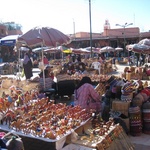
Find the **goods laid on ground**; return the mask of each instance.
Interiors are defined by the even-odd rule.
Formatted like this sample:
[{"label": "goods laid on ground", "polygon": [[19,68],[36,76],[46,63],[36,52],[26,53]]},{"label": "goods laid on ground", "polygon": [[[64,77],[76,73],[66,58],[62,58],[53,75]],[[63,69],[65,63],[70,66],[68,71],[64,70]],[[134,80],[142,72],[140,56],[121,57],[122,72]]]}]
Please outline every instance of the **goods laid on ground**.
[{"label": "goods laid on ground", "polygon": [[[74,130],[79,127],[84,125],[89,118],[91,118],[91,113],[86,111],[86,110],[80,108],[79,106],[73,107],[71,105],[67,105],[64,103],[60,103],[54,104],[55,101],[48,98],[42,93],[38,93],[38,92],[35,87],[32,90],[28,91],[22,90],[21,88],[19,89],[14,86],[11,86],[6,93],[5,89],[1,88],[2,92],[3,91],[2,95],[0,99],[0,119],[1,123],[0,130],[5,131],[7,132],[12,131],[16,133],[22,137],[23,141],[26,141],[27,138],[31,139],[40,140],[51,143],[55,142],[60,145],[59,142],[60,141]],[[25,147],[29,150],[30,148],[25,143]],[[53,145],[52,143],[50,147]]]},{"label": "goods laid on ground", "polygon": [[[84,126],[76,130],[76,136],[75,134],[73,139],[73,135],[69,135],[71,136],[67,137],[67,141],[69,145],[65,146],[63,150],[67,150],[68,147],[68,149],[76,146],[77,147],[81,147],[81,149],[95,149],[99,150],[110,149],[133,149],[134,147],[130,142],[127,135],[126,134],[123,129],[119,124],[114,124],[114,122],[111,118],[108,122],[105,122],[97,118],[96,118],[91,121],[87,122]],[[74,143],[75,145],[73,145]]]},{"label": "goods laid on ground", "polygon": [[[6,113],[3,111],[5,117],[1,120],[3,124],[1,126],[2,128],[9,129],[13,129],[14,131],[23,133],[23,134],[32,136],[37,137],[44,138],[52,140],[58,140],[62,137],[68,134],[73,129],[80,126],[87,120],[90,118],[90,113],[88,113],[84,110],[77,106],[77,107],[66,106],[66,104],[58,103],[60,104],[54,104],[54,102],[48,102],[48,98],[42,98],[42,99],[32,102],[30,100],[30,105],[17,107],[15,111],[12,107],[10,110],[6,111]],[[4,121],[8,119],[10,119],[8,123]],[[9,116],[14,119],[11,119],[7,116]],[[7,123],[8,127],[6,127],[5,123],[6,125]]]},{"label": "goods laid on ground", "polygon": [[[105,95],[104,100],[106,104],[107,109],[107,113],[110,112],[110,115],[115,118],[120,118],[125,122],[126,126],[128,129],[130,134],[134,136],[140,136],[142,133],[143,132],[147,134],[149,134],[150,129],[149,126],[149,105],[148,106],[150,99],[150,88],[147,81],[143,81],[139,80],[135,81],[131,80],[126,80],[122,82],[119,78],[111,76],[111,78],[106,82],[109,83],[109,90],[106,91]],[[147,116],[148,116],[148,117],[144,117]],[[148,119],[143,119],[146,118]],[[146,109],[145,107],[146,105]]]},{"label": "goods laid on ground", "polygon": [[126,78],[128,80],[140,80],[138,79],[143,80],[149,80],[150,72],[149,74],[150,67],[145,65],[146,66],[140,67],[132,67],[134,66],[130,67],[126,67],[124,70],[124,74],[123,72],[122,77]]},{"label": "goods laid on ground", "polygon": [[[10,79],[3,79],[1,83],[1,87],[2,95],[0,99],[1,119],[1,123],[6,124],[7,124],[10,129],[14,129],[14,130],[23,132],[25,134],[31,134],[35,136],[43,137],[51,139],[55,139],[59,138],[57,137],[66,133],[70,130],[75,128],[79,126],[85,121],[90,118],[91,114],[86,112],[86,110],[82,110],[79,106],[76,107],[68,106],[65,104],[60,103],[56,104],[54,104],[54,100],[50,101],[48,97],[46,97],[43,93],[39,93],[37,87],[36,89],[36,84],[32,83],[26,83],[26,81],[17,81]],[[7,92],[5,91],[7,88]]]},{"label": "goods laid on ground", "polygon": [[[8,116],[12,115],[12,119],[14,116],[14,114],[20,114],[14,117],[18,120],[19,127],[15,123],[13,124],[9,117],[6,119],[2,119],[3,123],[2,127],[9,129],[9,124],[11,130],[22,133],[22,136],[26,136],[31,135],[31,137],[37,138],[40,140],[52,141],[56,141],[61,139],[65,136],[72,135],[72,129],[78,131],[79,139],[75,140],[77,136],[70,142],[73,144],[83,146],[85,142],[90,143],[92,138],[96,143],[96,148],[104,146],[103,148],[111,146],[110,142],[111,143],[120,142],[115,140],[110,137],[118,126],[112,123],[112,127],[110,130],[106,127],[109,132],[105,132],[107,138],[102,139],[102,135],[105,131],[100,129],[102,128],[96,128],[95,124],[95,130],[86,130],[87,121],[91,118],[91,114],[85,112],[85,116],[80,118],[79,116],[82,116],[80,112],[84,111],[80,109],[77,116],[75,114],[77,113],[70,114],[66,120],[65,114],[65,110],[70,110],[72,112],[73,107],[60,103],[55,105],[54,102],[47,99],[43,93],[38,93],[37,88],[37,83],[17,80],[5,78],[1,78],[1,89],[0,91],[3,99],[0,100],[0,107],[4,112],[10,108],[12,109],[14,105],[16,110],[10,111]],[[109,116],[112,109],[114,119],[122,119],[123,122],[125,122],[130,134],[134,136],[140,136],[142,132],[149,134],[150,131],[149,126],[149,109],[148,104],[150,97],[150,88],[147,81],[140,81],[142,80],[135,81],[123,79],[115,76],[103,75],[89,75],[93,82],[97,86],[95,87],[99,94],[104,96],[106,104],[106,109]],[[47,128],[47,121],[41,121],[42,117],[47,119],[47,113],[51,115],[48,116],[51,118],[57,114],[58,116],[53,118],[51,121],[52,130],[49,126]],[[70,79],[76,80],[80,80],[84,75],[72,75]],[[27,126],[22,126],[25,124],[20,121],[21,117],[19,116],[23,116],[23,121],[24,119],[27,121],[26,125],[32,122],[32,125],[27,128]],[[99,127],[103,126],[105,130],[106,125],[110,123],[109,119],[98,125]],[[76,117],[75,121],[71,122],[68,128],[69,117]],[[81,133],[81,132],[88,132],[87,137],[82,137]],[[54,111],[50,108],[54,108],[54,110],[59,107],[59,111]],[[59,122],[58,126],[56,130],[56,122]],[[101,137],[98,138],[97,130]],[[94,138],[91,131],[94,131]],[[23,101],[29,105],[24,105]],[[35,124],[35,120],[40,122],[36,123]],[[121,133],[118,135],[123,137]],[[119,137],[122,141],[123,141],[123,138]],[[90,144],[86,147],[90,148]],[[15,102],[12,106],[12,101]],[[85,130],[82,130],[83,125]],[[29,116],[24,117],[25,114]],[[7,119],[7,126],[5,124]],[[43,126],[39,126],[40,123]],[[127,143],[126,139],[124,142]],[[33,112],[29,110],[33,110]],[[102,145],[99,143],[103,143]],[[47,106],[45,104],[46,102]]]},{"label": "goods laid on ground", "polygon": [[14,63],[1,63],[0,66],[0,74],[2,75],[13,74],[17,73],[18,69],[17,62],[12,62]]},{"label": "goods laid on ground", "polygon": [[[17,133],[23,137],[33,138],[44,141],[49,142],[56,142],[60,148],[61,144],[59,142],[63,138],[73,134],[73,131],[77,131],[77,134],[80,134],[81,129],[84,128],[84,132],[87,132],[86,136],[81,136],[80,139],[74,140],[77,138],[70,138],[72,139],[71,143],[79,144],[83,144],[86,140],[89,144],[85,146],[88,147],[91,145],[91,140],[95,141],[95,145],[94,147],[99,149],[103,148],[104,149],[109,147],[115,143],[118,137],[125,141],[123,147],[126,149],[133,146],[127,139],[127,136],[119,125],[115,125],[113,121],[111,120],[107,122],[101,120],[101,122],[97,121],[92,121],[92,126],[89,127],[85,124],[89,122],[92,115],[91,113],[77,106],[72,107],[72,106],[61,103],[55,104],[53,100],[50,100],[43,95],[39,95],[38,91],[22,91],[20,88],[19,90],[14,87],[10,87],[10,95],[4,93],[0,100],[1,114],[1,130],[9,131],[13,131]],[[79,143],[82,141],[83,143]],[[120,142],[122,141],[117,141]]]},{"label": "goods laid on ground", "polygon": [[142,117],[140,108],[138,106],[136,107],[130,107],[129,110],[129,114],[130,118],[129,116],[130,122],[130,134],[134,136],[138,136],[142,134]]},{"label": "goods laid on ground", "polygon": [[126,58],[121,57],[120,59],[119,57],[119,61],[116,62],[119,64],[126,64],[130,61]]},{"label": "goods laid on ground", "polygon": [[142,113],[143,119],[142,117],[143,125],[143,132],[147,134],[150,134],[150,101],[145,102],[142,106]]}]

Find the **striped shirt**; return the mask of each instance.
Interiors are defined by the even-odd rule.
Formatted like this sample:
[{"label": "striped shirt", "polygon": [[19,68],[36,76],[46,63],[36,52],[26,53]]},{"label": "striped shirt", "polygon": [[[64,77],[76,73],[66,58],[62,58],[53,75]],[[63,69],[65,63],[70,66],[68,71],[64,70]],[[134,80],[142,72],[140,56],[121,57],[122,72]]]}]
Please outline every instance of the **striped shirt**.
[{"label": "striped shirt", "polygon": [[[91,84],[87,83],[85,83],[85,84],[81,86],[81,87],[76,90],[75,89],[75,94],[74,103],[75,105],[79,105],[83,108],[89,109],[93,109],[99,111],[100,111],[101,107],[101,105],[100,101],[101,97],[94,88]],[[95,102],[92,101],[94,100]]]}]

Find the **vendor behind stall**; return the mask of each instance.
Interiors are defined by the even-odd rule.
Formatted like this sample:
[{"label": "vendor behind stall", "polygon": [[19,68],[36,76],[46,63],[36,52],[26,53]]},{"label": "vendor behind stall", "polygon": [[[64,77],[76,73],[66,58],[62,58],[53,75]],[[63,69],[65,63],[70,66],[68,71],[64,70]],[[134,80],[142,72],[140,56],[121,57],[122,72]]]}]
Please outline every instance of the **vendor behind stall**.
[{"label": "vendor behind stall", "polygon": [[[45,69],[44,71],[45,79],[45,89],[47,89],[52,88],[53,80],[53,79],[49,77],[49,73],[48,70]],[[42,72],[38,75],[40,76],[39,83],[39,91],[43,91],[44,89],[44,85],[43,72]]]},{"label": "vendor behind stall", "polygon": [[101,97],[94,88],[92,84],[91,79],[88,77],[86,76],[82,78],[80,82],[77,86],[74,93],[75,93],[74,104],[75,105],[79,105],[83,108],[88,109],[86,110],[91,110],[91,109],[97,112],[101,112]]}]

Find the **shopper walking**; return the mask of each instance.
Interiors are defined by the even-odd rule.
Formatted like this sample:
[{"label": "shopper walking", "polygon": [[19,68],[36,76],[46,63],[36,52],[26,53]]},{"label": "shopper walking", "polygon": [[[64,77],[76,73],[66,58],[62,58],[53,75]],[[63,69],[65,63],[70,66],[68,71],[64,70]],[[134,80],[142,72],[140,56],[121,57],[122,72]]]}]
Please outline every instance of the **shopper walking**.
[{"label": "shopper walking", "polygon": [[28,53],[25,53],[23,63],[24,74],[26,78],[26,79],[30,79],[33,75],[32,70],[32,66],[33,68],[32,62]]}]

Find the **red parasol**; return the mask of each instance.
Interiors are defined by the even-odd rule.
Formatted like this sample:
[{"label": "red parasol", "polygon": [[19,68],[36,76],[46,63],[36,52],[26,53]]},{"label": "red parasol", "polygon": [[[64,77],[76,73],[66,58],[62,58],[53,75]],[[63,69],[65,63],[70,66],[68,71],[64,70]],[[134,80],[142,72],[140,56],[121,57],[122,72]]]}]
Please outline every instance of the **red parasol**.
[{"label": "red parasol", "polygon": [[[55,46],[66,44],[70,42],[70,38],[68,36],[56,29],[48,27],[36,27],[32,29],[27,32],[18,38],[18,43],[24,44],[30,47],[36,46],[40,46],[40,44],[43,48],[43,46],[52,47],[57,47]],[[44,87],[45,89],[45,77],[44,72],[43,70]],[[44,49],[41,49],[42,53],[42,59],[43,57],[43,53]]]},{"label": "red parasol", "polygon": [[18,41],[22,42],[31,47],[34,46],[41,45],[41,44],[45,46],[54,47],[58,46],[58,44],[60,45],[68,43],[70,40],[70,38],[69,37],[58,30],[53,28],[47,27],[36,27],[32,29],[27,32],[18,38]]}]

